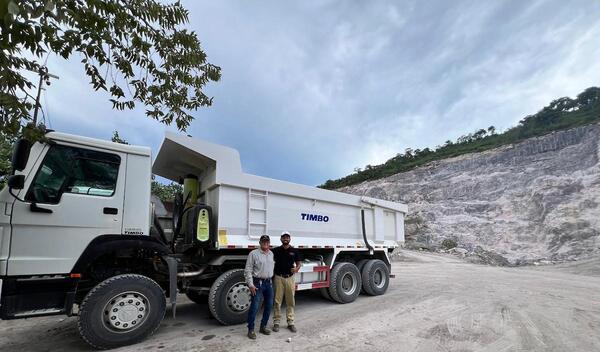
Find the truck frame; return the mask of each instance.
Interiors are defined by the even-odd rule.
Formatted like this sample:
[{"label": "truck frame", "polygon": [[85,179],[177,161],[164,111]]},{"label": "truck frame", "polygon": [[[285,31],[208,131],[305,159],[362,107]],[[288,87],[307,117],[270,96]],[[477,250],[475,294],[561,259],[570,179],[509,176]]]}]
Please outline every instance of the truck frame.
[{"label": "truck frame", "polygon": [[[295,277],[297,290],[316,289],[326,298],[337,303],[351,303],[362,292],[372,296],[384,294],[389,286],[391,266],[389,254],[404,240],[404,217],[407,211],[405,204],[341,193],[248,174],[242,171],[239,154],[235,149],[168,132],[152,165],[150,148],[122,144],[50,131],[43,141],[32,144],[22,139],[15,144],[12,161],[13,171],[0,195],[0,319],[9,319],[53,315],[78,315],[78,327],[81,337],[94,348],[107,349],[139,342],[157,330],[169,304],[174,317],[178,292],[197,303],[207,302],[211,315],[224,325],[237,324],[245,321],[250,302],[250,292],[244,281],[243,269],[248,253],[257,247],[260,235],[270,234],[273,246],[283,231],[291,232],[293,245],[301,251],[304,261]],[[171,230],[163,227],[155,214],[150,192],[152,174],[183,184],[183,192],[175,196]]]}]

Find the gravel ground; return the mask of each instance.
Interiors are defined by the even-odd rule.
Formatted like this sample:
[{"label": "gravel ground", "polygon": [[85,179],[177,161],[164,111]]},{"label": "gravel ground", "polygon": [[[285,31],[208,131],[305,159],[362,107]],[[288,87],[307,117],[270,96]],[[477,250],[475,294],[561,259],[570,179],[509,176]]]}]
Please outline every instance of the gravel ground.
[{"label": "gravel ground", "polygon": [[[166,318],[156,334],[144,342],[118,351],[403,351],[600,351],[600,277],[590,276],[598,271],[594,263],[586,263],[582,274],[577,273],[577,266],[571,266],[568,271],[550,268],[505,268],[469,264],[450,256],[423,253],[407,252],[402,257],[402,262],[393,263],[394,278],[387,293],[377,297],[360,296],[357,301],[346,305],[335,304],[325,300],[314,292],[299,292],[297,296],[297,326],[299,330],[296,334],[283,330],[270,336],[259,335],[257,341],[250,341],[245,336],[246,331],[244,325],[225,327],[210,318],[207,307],[186,301],[178,307],[178,319]],[[78,338],[75,318],[49,317],[0,322],[0,351],[87,351],[91,350]]]}]

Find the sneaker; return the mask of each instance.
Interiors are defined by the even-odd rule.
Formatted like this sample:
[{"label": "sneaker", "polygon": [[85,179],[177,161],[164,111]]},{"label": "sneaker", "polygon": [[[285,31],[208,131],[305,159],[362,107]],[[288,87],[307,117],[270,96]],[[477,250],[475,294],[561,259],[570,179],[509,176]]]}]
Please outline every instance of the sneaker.
[{"label": "sneaker", "polygon": [[254,330],[249,330],[247,335],[250,339],[254,339],[253,340],[257,338],[256,334]]},{"label": "sneaker", "polygon": [[262,326],[259,331],[261,331],[259,332],[265,335],[269,335],[271,334],[271,330],[265,326]]},{"label": "sneaker", "polygon": [[279,330],[279,324],[274,324],[273,327],[272,331],[274,332],[278,332]]},{"label": "sneaker", "polygon": [[296,327],[293,325],[288,325],[288,328],[291,332],[296,333],[297,331]]}]

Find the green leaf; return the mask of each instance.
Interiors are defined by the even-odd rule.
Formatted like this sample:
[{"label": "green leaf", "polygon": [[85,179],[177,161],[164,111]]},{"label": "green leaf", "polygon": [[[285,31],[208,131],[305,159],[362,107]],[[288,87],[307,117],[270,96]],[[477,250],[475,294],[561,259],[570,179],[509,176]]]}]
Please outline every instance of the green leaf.
[{"label": "green leaf", "polygon": [[179,3],[165,4],[158,0],[114,0],[108,1],[86,0],[0,0],[2,32],[10,34],[2,37],[0,48],[5,54],[0,62],[0,72],[7,73],[2,78],[2,89],[0,93],[0,104],[4,126],[0,125],[0,130],[12,135],[19,132],[30,121],[35,99],[29,94],[35,86],[21,74],[24,70],[37,71],[41,65],[45,52],[53,53],[67,60],[74,60],[73,54],[82,54],[79,59],[92,88],[96,90],[108,90],[113,108],[118,110],[135,109],[137,103],[145,106],[148,117],[167,124],[174,123],[183,131],[194,119],[189,112],[212,104],[212,100],[202,92],[206,84],[220,79],[220,68],[207,62],[207,56],[202,50],[196,34],[181,27],[188,20],[188,11]]},{"label": "green leaf", "polygon": [[51,12],[53,11],[55,6],[54,1],[47,1],[45,4],[44,8],[46,12],[47,11]]},{"label": "green leaf", "polygon": [[19,7],[14,1],[10,1],[8,4],[8,12],[13,15],[18,15],[20,11]]}]

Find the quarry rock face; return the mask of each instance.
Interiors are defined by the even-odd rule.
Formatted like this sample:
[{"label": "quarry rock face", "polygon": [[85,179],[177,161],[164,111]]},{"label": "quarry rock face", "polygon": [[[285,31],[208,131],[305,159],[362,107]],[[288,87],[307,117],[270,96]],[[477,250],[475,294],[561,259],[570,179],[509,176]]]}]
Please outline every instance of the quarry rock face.
[{"label": "quarry rock face", "polygon": [[600,254],[600,125],[596,124],[565,130],[484,152],[465,155],[431,163],[408,172],[339,189],[343,192],[408,203],[409,211],[406,220],[406,246],[439,249],[443,239],[451,239],[481,261],[501,265],[537,264],[541,261],[557,262],[574,260]]}]

